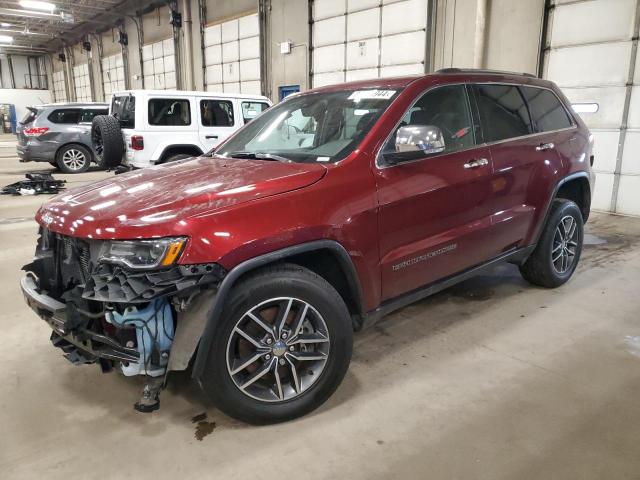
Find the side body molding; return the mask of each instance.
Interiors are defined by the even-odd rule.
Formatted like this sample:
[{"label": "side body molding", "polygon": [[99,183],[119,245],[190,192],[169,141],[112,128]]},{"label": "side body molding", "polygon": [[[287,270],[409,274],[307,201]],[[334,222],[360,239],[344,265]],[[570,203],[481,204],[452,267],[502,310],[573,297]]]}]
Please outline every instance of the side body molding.
[{"label": "side body molding", "polygon": [[204,370],[212,342],[215,323],[222,313],[226,299],[239,278],[244,274],[257,268],[271,264],[302,253],[324,250],[328,250],[336,255],[347,281],[359,313],[362,315],[362,294],[359,280],[351,258],[345,248],[337,242],[332,240],[317,240],[289,247],[262,255],[245,261],[230,270],[221,283],[214,300],[214,305],[209,311],[208,317],[200,341],[193,369],[192,376],[196,381],[200,379]]}]

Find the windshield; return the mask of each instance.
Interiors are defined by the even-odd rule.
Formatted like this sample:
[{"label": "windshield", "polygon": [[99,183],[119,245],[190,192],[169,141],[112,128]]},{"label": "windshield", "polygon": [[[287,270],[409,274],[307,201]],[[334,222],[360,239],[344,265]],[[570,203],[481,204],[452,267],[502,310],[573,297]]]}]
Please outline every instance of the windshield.
[{"label": "windshield", "polygon": [[113,97],[111,105],[111,114],[115,117],[119,119],[121,128],[128,128],[132,129],[135,128],[135,97],[132,95]]},{"label": "windshield", "polygon": [[268,110],[253,120],[232,138],[213,152],[226,157],[251,158],[299,162],[335,162],[344,158],[354,150],[382,113],[390,104],[400,90],[389,90],[367,89],[365,90],[348,90],[326,93],[314,93],[292,97]]}]

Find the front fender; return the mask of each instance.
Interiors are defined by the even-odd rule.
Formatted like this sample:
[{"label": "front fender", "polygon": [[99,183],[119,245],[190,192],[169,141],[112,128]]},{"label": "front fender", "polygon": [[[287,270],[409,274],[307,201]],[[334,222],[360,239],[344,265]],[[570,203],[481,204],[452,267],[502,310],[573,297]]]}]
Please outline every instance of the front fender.
[{"label": "front fender", "polygon": [[204,301],[201,313],[206,314],[206,322],[200,337],[198,350],[191,376],[199,382],[202,377],[209,355],[214,333],[215,323],[222,313],[227,298],[235,285],[242,275],[257,268],[280,261],[292,256],[308,252],[328,249],[337,255],[355,299],[358,310],[362,313],[362,293],[355,268],[347,251],[339,243],[332,240],[317,240],[274,251],[245,261],[229,271],[221,283],[215,295],[211,298],[210,303]]}]

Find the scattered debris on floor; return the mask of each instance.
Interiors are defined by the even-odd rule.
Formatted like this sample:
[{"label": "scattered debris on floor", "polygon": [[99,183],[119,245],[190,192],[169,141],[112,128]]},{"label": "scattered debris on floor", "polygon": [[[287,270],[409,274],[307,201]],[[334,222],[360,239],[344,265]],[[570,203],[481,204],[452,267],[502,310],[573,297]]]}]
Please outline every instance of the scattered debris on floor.
[{"label": "scattered debris on floor", "polygon": [[192,423],[196,423],[196,430],[194,434],[195,438],[199,441],[202,441],[204,437],[212,433],[216,427],[216,423],[207,421],[207,416],[206,411],[202,413],[191,418]]},{"label": "scattered debris on floor", "polygon": [[3,187],[0,193],[9,195],[27,195],[50,194],[57,194],[61,190],[65,188],[66,180],[58,180],[54,179],[51,173],[27,173],[25,175],[26,179]]}]

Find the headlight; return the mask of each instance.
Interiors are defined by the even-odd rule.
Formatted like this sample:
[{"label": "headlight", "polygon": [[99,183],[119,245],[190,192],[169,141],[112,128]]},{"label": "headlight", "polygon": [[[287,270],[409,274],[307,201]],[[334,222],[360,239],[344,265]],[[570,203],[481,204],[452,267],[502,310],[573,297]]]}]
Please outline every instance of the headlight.
[{"label": "headlight", "polygon": [[187,239],[183,237],[146,240],[124,241],[110,241],[105,244],[99,257],[99,262],[118,264],[133,269],[144,270],[173,265],[177,260],[182,252]]}]

